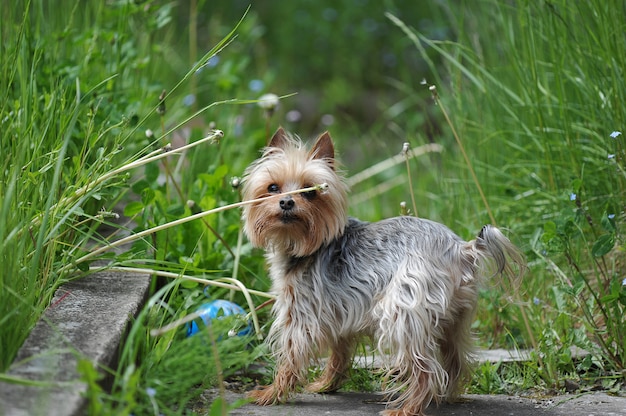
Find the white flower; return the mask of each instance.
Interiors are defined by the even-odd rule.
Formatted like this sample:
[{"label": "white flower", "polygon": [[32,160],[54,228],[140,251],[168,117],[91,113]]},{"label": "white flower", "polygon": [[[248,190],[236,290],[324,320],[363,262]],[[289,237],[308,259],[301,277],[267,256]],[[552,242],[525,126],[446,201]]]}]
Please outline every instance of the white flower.
[{"label": "white flower", "polygon": [[272,111],[278,106],[279,102],[279,98],[276,94],[270,93],[262,95],[258,100],[257,104],[263,109],[267,111]]},{"label": "white flower", "polygon": [[622,134],[620,131],[613,131],[610,135],[610,137],[615,138],[616,138]]}]

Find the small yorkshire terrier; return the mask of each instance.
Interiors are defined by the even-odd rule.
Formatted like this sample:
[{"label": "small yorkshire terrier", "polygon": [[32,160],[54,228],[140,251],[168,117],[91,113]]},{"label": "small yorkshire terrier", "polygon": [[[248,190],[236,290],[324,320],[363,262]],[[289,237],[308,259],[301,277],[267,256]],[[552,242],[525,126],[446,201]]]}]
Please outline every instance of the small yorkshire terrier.
[{"label": "small yorkshire terrier", "polygon": [[[273,384],[249,393],[258,405],[269,405],[284,402],[299,383],[304,383],[312,361],[330,349],[331,353],[321,377],[306,387],[310,392],[331,392],[339,389],[351,366],[353,350],[361,337],[368,336],[375,340],[381,355],[389,357],[385,386],[390,397],[395,396],[383,415],[423,415],[425,409],[433,400],[437,403],[454,397],[461,381],[469,374],[473,341],[470,329],[476,307],[479,276],[486,273],[485,263],[492,264],[498,273],[515,274],[512,263],[523,269],[523,258],[515,246],[494,226],[484,226],[475,240],[465,242],[442,224],[405,215],[370,224],[347,216],[347,186],[338,173],[332,140],[328,132],[321,134],[309,151],[298,139],[279,128],[260,157],[246,169],[243,185],[243,200],[275,196],[246,206],[242,211],[246,234],[254,246],[265,248],[276,301],[273,310],[275,318],[267,340],[276,357],[276,372]],[[287,195],[282,193],[315,186],[326,183],[328,188]]]}]

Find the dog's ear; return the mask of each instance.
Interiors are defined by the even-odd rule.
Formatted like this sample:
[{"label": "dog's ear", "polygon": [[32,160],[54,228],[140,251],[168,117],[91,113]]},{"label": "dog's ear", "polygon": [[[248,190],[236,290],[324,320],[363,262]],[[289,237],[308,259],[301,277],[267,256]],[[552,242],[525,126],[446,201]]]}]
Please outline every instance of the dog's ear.
[{"label": "dog's ear", "polygon": [[318,137],[309,154],[310,158],[315,159],[325,159],[330,165],[334,170],[334,159],[335,155],[334,150],[334,146],[330,135],[327,130]]},{"label": "dog's ear", "polygon": [[284,129],[283,130],[282,126],[277,129],[277,130],[272,137],[267,147],[285,148],[288,142],[288,136]]}]

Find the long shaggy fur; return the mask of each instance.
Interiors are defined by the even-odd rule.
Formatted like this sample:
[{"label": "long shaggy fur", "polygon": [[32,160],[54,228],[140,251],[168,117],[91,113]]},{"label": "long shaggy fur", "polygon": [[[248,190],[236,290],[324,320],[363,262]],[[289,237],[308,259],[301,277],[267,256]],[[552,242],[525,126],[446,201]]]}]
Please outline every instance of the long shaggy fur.
[{"label": "long shaggy fur", "polygon": [[[347,217],[346,188],[336,170],[333,145],[327,132],[320,137],[310,151],[279,129],[259,160],[253,163],[246,172],[243,193],[244,199],[251,200],[275,194],[276,198],[248,206],[244,211],[245,231],[254,244],[265,248],[276,299],[273,311],[276,317],[267,339],[276,357],[276,375],[272,385],[249,393],[259,405],[267,405],[285,401],[298,384],[304,383],[311,360],[330,350],[331,354],[323,374],[307,388],[311,391],[325,392],[339,389],[349,369],[354,346],[360,337],[368,336],[376,340],[381,355],[388,356],[387,391],[393,399],[384,415],[421,415],[432,400],[437,403],[456,394],[460,383],[469,373],[473,342],[470,329],[476,307],[478,282],[491,264],[497,273],[513,274],[512,262],[521,270],[524,260],[513,244],[495,227],[485,226],[475,240],[466,243],[441,223],[406,216],[370,223]],[[329,192],[294,196],[291,202],[279,193],[319,184],[329,183]]]}]

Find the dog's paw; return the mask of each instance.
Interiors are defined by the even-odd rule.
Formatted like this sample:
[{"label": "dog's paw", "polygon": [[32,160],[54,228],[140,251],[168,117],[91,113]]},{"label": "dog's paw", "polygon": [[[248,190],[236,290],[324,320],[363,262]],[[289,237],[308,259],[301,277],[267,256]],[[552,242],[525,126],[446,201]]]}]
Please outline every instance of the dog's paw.
[{"label": "dog's paw", "polygon": [[320,378],[307,385],[304,390],[310,393],[331,393],[335,392],[340,389],[341,383],[337,380],[330,379],[325,378]]},{"label": "dog's paw", "polygon": [[400,409],[388,409],[384,410],[379,413],[382,416],[424,416],[424,413],[420,411],[417,413],[409,411],[403,408],[398,408]]},{"label": "dog's paw", "polygon": [[273,385],[263,386],[257,389],[248,392],[247,397],[251,399],[255,404],[265,406],[278,404],[285,401],[286,397],[282,398],[280,393],[276,391]]}]

